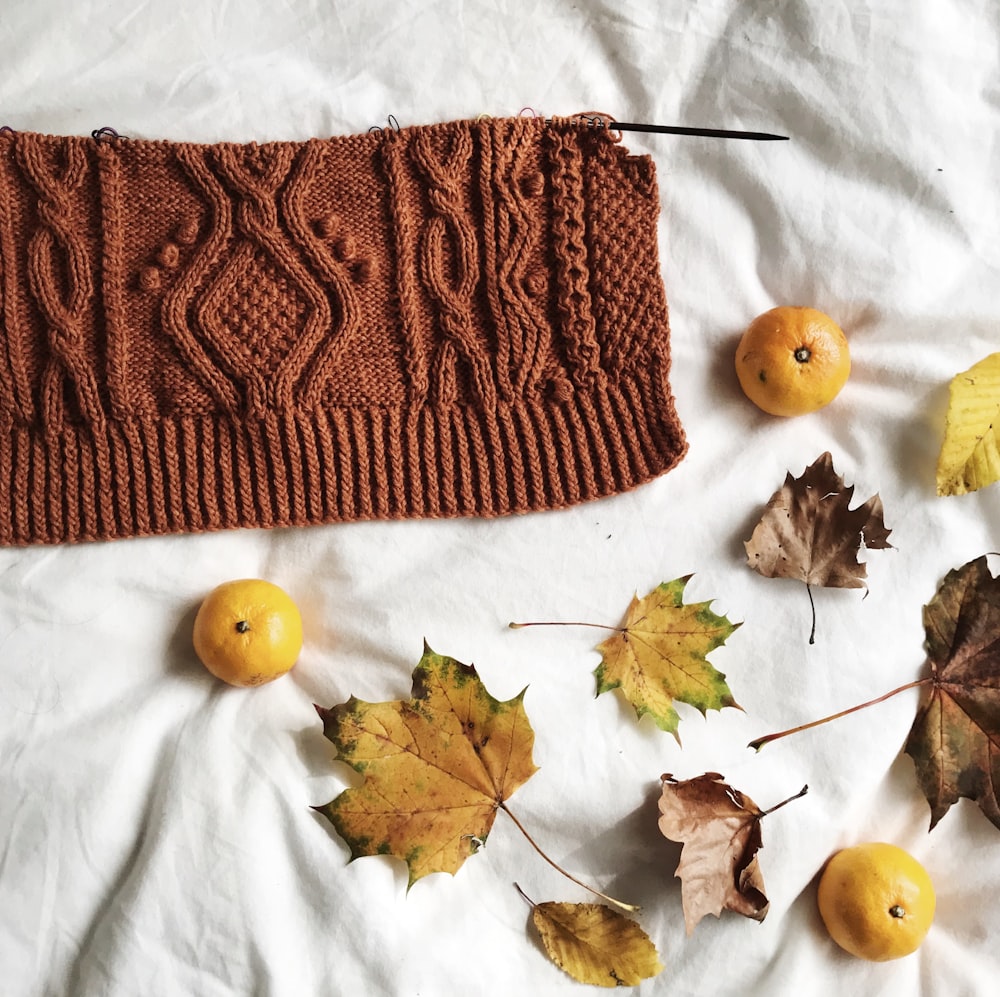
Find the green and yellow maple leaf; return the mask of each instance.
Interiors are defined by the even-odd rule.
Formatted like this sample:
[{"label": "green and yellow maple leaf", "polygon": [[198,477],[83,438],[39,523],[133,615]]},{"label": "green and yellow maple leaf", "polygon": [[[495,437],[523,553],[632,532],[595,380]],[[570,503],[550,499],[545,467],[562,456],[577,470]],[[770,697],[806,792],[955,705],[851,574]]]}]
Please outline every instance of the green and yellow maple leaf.
[{"label": "green and yellow maple leaf", "polygon": [[474,667],[435,653],[425,644],[423,656],[412,674],[411,699],[370,704],[355,697],[328,710],[317,707],[327,737],[337,748],[339,758],[364,776],[361,786],[347,789],[318,811],[328,818],[350,849],[352,858],[388,853],[406,861],[410,885],[431,872],[456,872],[468,856],[480,848],[492,828],[497,810],[537,769],[532,760],[534,734],[523,707],[524,690],[510,701],[498,701],[486,690]]},{"label": "green and yellow maple leaf", "polygon": [[710,601],[684,605],[683,594],[691,575],[660,584],[644,598],[633,597],[623,626],[598,646],[602,661],[595,671],[597,695],[618,688],[634,708],[639,719],[648,714],[659,728],[679,738],[677,733],[680,717],[673,705],[676,700],[694,707],[704,714],[710,709],[738,708],[724,676],[707,661],[707,654],[723,644],[740,625],[710,611]]}]

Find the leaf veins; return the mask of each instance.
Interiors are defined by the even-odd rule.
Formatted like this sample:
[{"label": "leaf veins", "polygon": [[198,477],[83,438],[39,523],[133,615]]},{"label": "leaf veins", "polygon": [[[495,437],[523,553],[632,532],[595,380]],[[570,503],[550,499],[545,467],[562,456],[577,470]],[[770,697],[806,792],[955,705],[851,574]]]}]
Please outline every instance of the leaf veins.
[{"label": "leaf veins", "polygon": [[604,987],[636,986],[644,980],[658,975],[664,969],[654,945],[644,930],[634,921],[605,905],[555,902],[534,903],[532,902],[532,919],[551,961],[574,979],[583,983]]},{"label": "leaf veins", "polygon": [[708,913],[718,917],[725,908],[761,922],[765,918],[769,904],[757,858],[762,842],[760,823],[763,817],[806,793],[808,788],[762,812],[750,797],[726,783],[719,773],[710,772],[692,779],[679,781],[668,774],[662,776],[659,829],[666,838],[683,843],[680,861],[675,874],[682,882],[682,902],[687,933],[691,934],[698,922]]},{"label": "leaf veins", "polygon": [[425,643],[424,653],[413,673],[410,700],[369,704],[354,697],[328,710],[317,707],[327,737],[337,748],[339,758],[365,776],[361,786],[347,789],[320,810],[351,849],[351,858],[386,853],[405,860],[411,884],[433,871],[456,872],[468,856],[477,851],[490,832],[498,809],[537,769],[532,760],[534,735],[523,707],[523,692],[507,702],[498,701],[487,692],[474,667],[433,652]]},{"label": "leaf veins", "polygon": [[628,609],[624,625],[597,647],[603,658],[595,672],[598,695],[618,687],[640,717],[649,714],[659,728],[679,738],[677,733],[680,717],[672,705],[675,700],[694,706],[704,714],[708,709],[739,708],[725,680],[725,676],[708,662],[707,655],[722,644],[740,625],[710,611],[710,602],[684,604],[682,595],[691,575],[663,583],[643,598],[634,597]]},{"label": "leaf veins", "polygon": [[[871,549],[891,548],[888,538],[891,531],[885,527],[881,500],[877,493],[855,509],[849,509],[855,487],[845,485],[842,477],[835,472],[831,454],[826,451],[797,478],[787,473],[783,486],[771,496],[762,517],[745,546],[749,566],[765,577],[795,579],[805,583],[812,599],[811,586],[847,588],[864,588],[867,575],[867,566],[856,558],[862,546]],[[813,626],[809,642],[814,644],[816,615],[813,611]]]},{"label": "leaf veins", "polygon": [[971,798],[994,825],[1000,828],[1000,581],[991,575],[984,555],[947,574],[933,599],[924,607],[923,617],[931,676],[906,742],[905,751],[913,758],[919,783],[931,807],[931,830],[959,798]]},{"label": "leaf veins", "polygon": [[949,399],[944,438],[937,466],[936,481],[938,495],[960,495],[989,485],[1000,479],[1000,377],[1000,353],[993,353],[952,379],[949,388]]}]

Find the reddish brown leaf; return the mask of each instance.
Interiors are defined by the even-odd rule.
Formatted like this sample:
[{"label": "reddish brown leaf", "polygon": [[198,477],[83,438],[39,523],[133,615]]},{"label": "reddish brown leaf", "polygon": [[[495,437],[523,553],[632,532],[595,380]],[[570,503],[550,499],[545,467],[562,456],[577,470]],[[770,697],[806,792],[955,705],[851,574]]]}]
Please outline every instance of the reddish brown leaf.
[{"label": "reddish brown leaf", "polygon": [[682,898],[687,934],[707,913],[718,917],[725,908],[761,922],[766,915],[769,902],[764,892],[764,884],[757,860],[757,852],[762,846],[760,819],[789,801],[762,812],[750,798],[726,783],[719,773],[707,773],[693,779],[678,781],[668,774],[662,776],[659,828],[666,838],[683,843],[680,861],[675,874],[682,882]]},{"label": "reddish brown leaf", "polygon": [[973,799],[992,823],[1000,828],[1000,614],[1000,581],[991,575],[984,555],[947,574],[933,599],[923,608],[927,650],[932,677],[904,747],[914,760],[918,780],[931,808],[931,830],[959,798]]}]

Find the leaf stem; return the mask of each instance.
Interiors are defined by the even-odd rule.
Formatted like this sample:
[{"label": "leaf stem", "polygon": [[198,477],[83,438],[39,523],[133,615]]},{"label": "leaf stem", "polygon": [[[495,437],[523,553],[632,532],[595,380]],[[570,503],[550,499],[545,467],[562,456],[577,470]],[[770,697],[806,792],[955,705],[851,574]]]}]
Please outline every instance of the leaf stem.
[{"label": "leaf stem", "polygon": [[582,888],[608,902],[626,911],[634,912],[641,910],[639,906],[623,902],[609,896],[581,881],[562,868],[543,851],[524,826],[507,807],[504,803],[499,803],[499,809],[503,810],[537,853],[550,865],[565,877]]},{"label": "leaf stem", "polygon": [[876,698],[814,721],[783,731],[765,736],[749,742],[748,746],[758,751],[766,744],[784,737],[813,728],[882,702],[896,695],[909,689],[931,684],[933,680],[928,677],[907,683]]},{"label": "leaf stem", "polygon": [[527,895],[517,882],[514,882],[513,885],[516,890],[525,901],[533,908],[537,906],[535,902]]},{"label": "leaf stem", "polygon": [[620,631],[624,628],[601,624],[585,622],[555,621],[540,621],[538,622],[510,622],[508,625],[509,629],[520,629],[532,627],[587,627],[615,631]]},{"label": "leaf stem", "polygon": [[815,644],[816,618],[816,613],[814,600],[810,584],[807,581],[806,588],[810,603],[812,619],[811,629],[808,642],[811,646]]},{"label": "leaf stem", "polygon": [[761,813],[762,817],[773,813],[780,809],[789,803],[806,795],[808,791],[808,785],[804,785],[800,791],[766,810]]}]

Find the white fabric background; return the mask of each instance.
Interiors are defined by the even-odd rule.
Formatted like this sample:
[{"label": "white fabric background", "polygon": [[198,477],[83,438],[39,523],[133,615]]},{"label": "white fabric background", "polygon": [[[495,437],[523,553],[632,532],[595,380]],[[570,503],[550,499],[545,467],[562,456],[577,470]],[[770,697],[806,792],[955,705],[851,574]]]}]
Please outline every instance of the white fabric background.
[{"label": "white fabric background", "polygon": [[[882,3],[738,2],[426,2],[6,0],[0,13],[0,121],[19,129],[78,135],[107,124],[130,136],[204,141],[290,139],[362,131],[393,114],[403,125],[518,111],[527,104],[547,114],[602,109],[626,120],[763,129],[791,135],[782,145],[630,135],[627,146],[655,156],[662,196],[661,257],[672,322],[673,384],[691,452],[678,469],[636,492],[566,511],[495,521],[374,523],[0,551],[0,989],[6,994],[80,997],[568,994],[585,992],[544,958],[514,880],[537,900],[590,898],[541,862],[502,813],[485,850],[452,876],[429,876],[406,894],[402,864],[374,857],[347,865],[347,849],[310,809],[344,787],[311,704],[404,697],[425,637],[436,650],[476,663],[491,693],[505,699],[525,687],[540,771],[510,802],[549,854],[578,875],[636,903],[667,968],[639,991],[677,995],[977,995],[995,992],[1000,962],[992,935],[1000,889],[1000,832],[964,800],[928,835],[929,811],[902,750],[918,692],[753,754],[749,739],[869,698],[923,674],[921,609],[947,571],[1000,544],[998,489],[946,500],[933,493],[949,377],[998,348],[1000,241],[1000,8],[990,0],[911,0]],[[693,571],[687,596],[745,623],[713,657],[743,707],[707,717],[681,706],[683,749],[612,696],[593,697],[594,631],[508,631],[509,619],[620,620],[632,593]],[[817,591],[818,642],[808,647],[808,600],[801,584],[763,579],[745,567],[742,547],[772,490],[828,449],[860,500],[880,492],[896,549],[869,557],[870,592]],[[763,925],[728,914],[685,937],[673,847],[655,829],[659,774],[687,777],[717,769],[765,808],[809,783],[810,794],[765,821],[761,863],[772,908]],[[917,956],[869,966],[840,953],[824,934],[815,907],[815,875],[835,848],[872,838],[897,842],[925,863],[940,890],[937,920]],[[840,398],[821,413],[786,421],[759,414],[741,395],[731,367],[736,338],[753,315],[778,304],[811,304],[837,317],[850,338],[855,370]],[[292,592],[306,615],[306,650],[291,677],[252,692],[222,688],[201,671],[189,643],[194,609],[222,579],[265,576]]]}]

